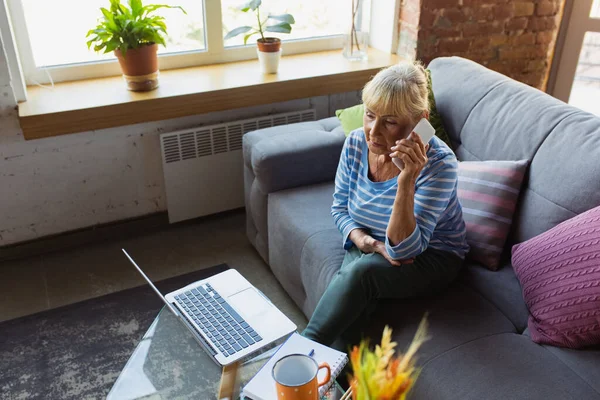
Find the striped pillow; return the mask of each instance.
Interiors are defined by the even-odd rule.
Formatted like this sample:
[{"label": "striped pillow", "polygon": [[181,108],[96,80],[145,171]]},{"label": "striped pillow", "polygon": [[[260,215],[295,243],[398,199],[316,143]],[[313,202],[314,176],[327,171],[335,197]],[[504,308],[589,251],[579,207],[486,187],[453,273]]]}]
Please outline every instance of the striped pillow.
[{"label": "striped pillow", "polygon": [[503,161],[459,162],[458,177],[458,197],[462,206],[463,214],[467,230],[467,241],[470,247],[469,258],[481,263],[490,270],[498,270],[500,259],[512,221],[521,186],[528,163],[525,159],[521,161]]}]

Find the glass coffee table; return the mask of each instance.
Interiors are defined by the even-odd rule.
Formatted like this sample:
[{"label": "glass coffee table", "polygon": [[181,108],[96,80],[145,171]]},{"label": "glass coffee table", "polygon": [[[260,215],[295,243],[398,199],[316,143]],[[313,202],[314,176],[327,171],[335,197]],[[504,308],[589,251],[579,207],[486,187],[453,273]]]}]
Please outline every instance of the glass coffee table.
[{"label": "glass coffee table", "polygon": [[[139,343],[107,396],[107,400],[162,399],[217,399],[222,375],[222,370],[200,346],[189,332],[168,309],[163,308]],[[239,366],[234,398],[239,399],[241,389],[268,360],[272,350],[256,356]],[[339,400],[343,394],[343,389],[336,383],[324,399],[331,400]]]}]

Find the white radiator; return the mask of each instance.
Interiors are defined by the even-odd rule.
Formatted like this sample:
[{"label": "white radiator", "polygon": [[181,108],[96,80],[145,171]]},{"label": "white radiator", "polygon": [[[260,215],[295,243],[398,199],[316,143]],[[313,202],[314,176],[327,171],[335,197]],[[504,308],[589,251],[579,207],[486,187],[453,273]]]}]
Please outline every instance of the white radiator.
[{"label": "white radiator", "polygon": [[243,134],[255,130],[275,126],[307,121],[314,121],[317,117],[314,109],[285,113],[215,125],[205,126],[168,133],[160,135],[161,149],[169,219],[171,223],[238,208],[244,207],[242,140]]}]

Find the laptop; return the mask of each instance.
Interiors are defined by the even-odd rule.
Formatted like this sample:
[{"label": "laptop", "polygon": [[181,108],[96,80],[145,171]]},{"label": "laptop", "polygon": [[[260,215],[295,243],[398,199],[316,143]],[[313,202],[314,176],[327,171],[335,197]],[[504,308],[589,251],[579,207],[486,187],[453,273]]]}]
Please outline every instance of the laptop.
[{"label": "laptop", "polygon": [[297,330],[296,325],[271,303],[269,299],[245,279],[238,271],[231,269],[202,280],[197,281],[164,296],[125,250],[121,249],[124,254],[163,301],[169,309],[179,319],[216,363],[222,367],[244,359],[253,353],[270,345]]}]

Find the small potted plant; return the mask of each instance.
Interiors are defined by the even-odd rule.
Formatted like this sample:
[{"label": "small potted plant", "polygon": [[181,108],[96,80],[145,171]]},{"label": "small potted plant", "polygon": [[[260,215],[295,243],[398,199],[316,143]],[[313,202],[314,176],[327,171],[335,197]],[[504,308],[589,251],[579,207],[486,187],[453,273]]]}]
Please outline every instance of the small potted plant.
[{"label": "small potted plant", "polygon": [[235,37],[241,34],[245,34],[244,39],[244,45],[252,35],[260,34],[260,38],[257,39],[257,52],[259,60],[263,73],[277,73],[279,62],[281,55],[281,39],[273,37],[265,37],[263,33],[268,32],[284,33],[289,34],[292,29],[291,25],[295,23],[294,17],[290,14],[272,15],[267,16],[264,20],[261,20],[260,9],[262,2],[261,0],[252,0],[239,8],[242,12],[255,11],[258,26],[243,26],[233,29],[225,36],[225,40]]},{"label": "small potted plant", "polygon": [[93,45],[95,51],[106,53],[113,51],[119,62],[129,90],[138,91],[145,91],[155,89],[158,85],[158,61],[157,56],[158,44],[165,46],[166,25],[163,17],[152,14],[160,8],[177,8],[185,12],[180,6],[158,5],[142,5],[142,0],[128,0],[129,7],[121,3],[121,0],[110,0],[110,10],[101,7],[103,18],[96,27],[88,32],[86,37],[90,38],[87,42],[88,49]]}]

